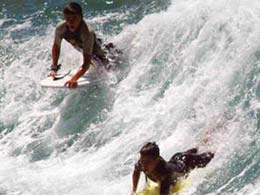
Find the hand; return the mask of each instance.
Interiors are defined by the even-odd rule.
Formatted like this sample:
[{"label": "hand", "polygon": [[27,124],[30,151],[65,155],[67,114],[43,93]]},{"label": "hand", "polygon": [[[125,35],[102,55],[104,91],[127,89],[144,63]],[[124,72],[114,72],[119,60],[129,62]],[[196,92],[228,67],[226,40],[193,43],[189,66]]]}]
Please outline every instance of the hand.
[{"label": "hand", "polygon": [[54,78],[57,74],[57,72],[52,70],[52,71],[49,72],[48,76],[50,76]]},{"label": "hand", "polygon": [[71,89],[75,89],[77,86],[77,81],[70,79],[72,80],[67,81],[65,84],[65,86]]}]

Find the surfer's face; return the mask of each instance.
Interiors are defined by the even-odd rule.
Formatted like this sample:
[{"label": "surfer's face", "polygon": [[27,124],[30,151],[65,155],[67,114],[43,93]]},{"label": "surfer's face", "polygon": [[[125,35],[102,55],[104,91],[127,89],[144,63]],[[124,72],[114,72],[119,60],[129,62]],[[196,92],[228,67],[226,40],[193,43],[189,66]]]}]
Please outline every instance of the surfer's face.
[{"label": "surfer's face", "polygon": [[157,164],[157,157],[145,156],[141,156],[140,160],[142,167],[145,172],[152,173],[154,170]]},{"label": "surfer's face", "polygon": [[74,32],[77,30],[82,20],[82,16],[80,15],[72,14],[68,14],[70,15],[64,15],[64,17],[66,22],[67,28],[68,26],[69,31]]}]

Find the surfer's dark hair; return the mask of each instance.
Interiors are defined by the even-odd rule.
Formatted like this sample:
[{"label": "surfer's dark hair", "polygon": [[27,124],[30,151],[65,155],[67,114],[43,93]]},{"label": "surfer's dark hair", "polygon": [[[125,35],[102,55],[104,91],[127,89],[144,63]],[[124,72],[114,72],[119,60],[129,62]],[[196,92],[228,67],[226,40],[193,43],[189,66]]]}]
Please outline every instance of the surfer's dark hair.
[{"label": "surfer's dark hair", "polygon": [[80,6],[81,5],[75,2],[71,2],[69,3],[64,7],[63,12],[64,15],[82,15],[82,7]]},{"label": "surfer's dark hair", "polygon": [[144,156],[159,157],[160,153],[160,151],[158,145],[154,142],[149,142],[147,143],[141,148],[140,153],[143,157]]}]

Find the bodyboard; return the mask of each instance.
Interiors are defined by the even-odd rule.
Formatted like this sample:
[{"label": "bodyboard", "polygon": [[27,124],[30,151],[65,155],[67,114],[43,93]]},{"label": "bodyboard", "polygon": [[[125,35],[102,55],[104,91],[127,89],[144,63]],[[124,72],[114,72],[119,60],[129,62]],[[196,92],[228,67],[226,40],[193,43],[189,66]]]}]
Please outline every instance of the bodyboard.
[{"label": "bodyboard", "polygon": [[[103,74],[104,70],[101,66],[102,65],[97,65],[96,63],[92,63],[90,67],[86,73],[78,79],[78,87],[83,87],[100,81],[105,79]],[[57,88],[67,88],[65,85],[65,83],[71,79],[74,74],[79,70],[77,69],[74,70],[65,72],[57,74],[58,75],[54,78],[52,77],[48,77],[42,80],[41,81],[40,83],[42,87]],[[102,68],[103,72],[101,70]]]},{"label": "bodyboard", "polygon": [[[147,185],[141,192],[137,193],[137,195],[157,195],[161,194],[159,192],[159,184],[154,182],[149,181]],[[171,186],[170,190],[170,194],[173,194],[178,192],[183,189],[184,189],[187,184],[187,181],[183,180],[178,182],[177,183],[177,184],[173,186]]]}]

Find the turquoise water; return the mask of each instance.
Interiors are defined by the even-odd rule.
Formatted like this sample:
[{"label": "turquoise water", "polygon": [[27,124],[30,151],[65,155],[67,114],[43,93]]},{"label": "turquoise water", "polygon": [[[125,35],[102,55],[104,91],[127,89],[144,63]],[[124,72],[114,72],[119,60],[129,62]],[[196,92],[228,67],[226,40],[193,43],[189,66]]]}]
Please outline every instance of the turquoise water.
[{"label": "turquoise water", "polygon": [[[84,16],[103,40],[114,42],[124,53],[122,62],[114,71],[107,73],[105,81],[91,85],[84,89],[70,90],[57,90],[41,88],[39,82],[47,75],[51,60],[51,49],[55,25],[62,20],[62,11],[65,1],[26,1],[2,0],[0,7],[0,160],[0,195],[83,195],[131,194],[131,174],[141,146],[147,141],[156,141],[160,146],[162,156],[167,159],[174,153],[199,145],[202,151],[211,150],[216,152],[215,158],[207,168],[193,171],[190,176],[190,183],[180,195],[258,195],[260,188],[259,122],[260,112],[260,81],[260,5],[259,1],[239,0],[228,1],[198,0],[124,0],[107,0],[79,1],[84,7]],[[61,62],[65,69],[78,67],[82,60],[80,54],[72,49],[69,44],[62,43]],[[201,142],[208,131],[208,145]],[[139,189],[145,181],[142,176]]]}]

